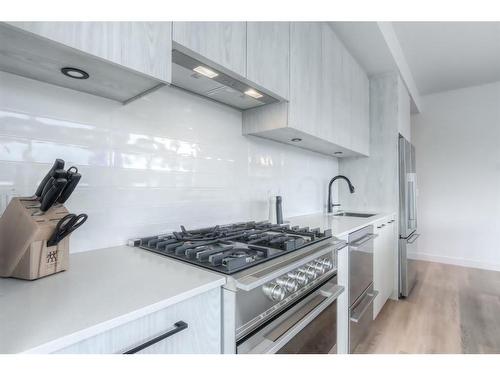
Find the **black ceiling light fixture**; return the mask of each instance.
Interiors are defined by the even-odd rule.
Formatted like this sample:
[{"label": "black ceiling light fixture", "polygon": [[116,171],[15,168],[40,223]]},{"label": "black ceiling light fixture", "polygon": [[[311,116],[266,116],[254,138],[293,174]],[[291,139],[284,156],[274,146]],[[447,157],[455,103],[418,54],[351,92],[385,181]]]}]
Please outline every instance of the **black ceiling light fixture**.
[{"label": "black ceiling light fixture", "polygon": [[71,67],[63,67],[61,70],[62,73],[67,76],[71,78],[78,79],[88,79],[90,75],[86,72],[80,69]]},{"label": "black ceiling light fixture", "polygon": [[299,142],[303,140],[300,138],[292,138],[291,141],[294,142]]},{"label": "black ceiling light fixture", "polygon": [[333,155],[340,155],[344,153],[341,151],[337,151],[333,153],[335,154]]}]

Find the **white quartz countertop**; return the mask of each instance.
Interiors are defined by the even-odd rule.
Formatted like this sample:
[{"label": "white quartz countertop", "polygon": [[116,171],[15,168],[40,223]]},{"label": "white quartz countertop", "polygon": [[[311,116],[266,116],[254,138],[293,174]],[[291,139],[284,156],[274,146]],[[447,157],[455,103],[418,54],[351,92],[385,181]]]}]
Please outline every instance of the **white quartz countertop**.
[{"label": "white quartz countertop", "polygon": [[[334,216],[330,214],[322,213],[316,213],[312,214],[296,216],[287,218],[285,221],[291,225],[297,225],[303,227],[307,226],[311,228],[331,229],[333,236],[341,238],[342,237],[346,237],[348,234],[360,229],[377,221],[394,214],[386,213],[374,213],[374,216],[365,218],[342,216]],[[349,212],[357,212],[355,211],[349,210]]]},{"label": "white quartz countertop", "polygon": [[117,326],[123,324],[224,284],[225,277],[138,248],[122,246],[74,254],[70,255],[70,266],[67,271],[34,281],[28,281],[12,279],[0,279],[0,353],[39,352],[54,351]]}]

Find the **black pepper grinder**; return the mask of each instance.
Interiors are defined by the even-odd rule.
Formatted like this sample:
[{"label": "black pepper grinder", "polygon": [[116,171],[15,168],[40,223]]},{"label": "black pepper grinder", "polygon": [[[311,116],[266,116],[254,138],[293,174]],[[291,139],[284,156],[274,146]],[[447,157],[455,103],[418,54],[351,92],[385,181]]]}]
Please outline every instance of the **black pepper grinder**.
[{"label": "black pepper grinder", "polygon": [[283,220],[282,203],[282,197],[280,196],[276,196],[276,218],[277,224],[283,224]]}]

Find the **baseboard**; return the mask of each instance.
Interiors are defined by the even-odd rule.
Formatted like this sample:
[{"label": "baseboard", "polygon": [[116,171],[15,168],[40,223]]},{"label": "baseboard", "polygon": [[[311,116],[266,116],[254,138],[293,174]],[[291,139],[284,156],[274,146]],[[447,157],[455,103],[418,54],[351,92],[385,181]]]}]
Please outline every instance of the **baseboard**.
[{"label": "baseboard", "polygon": [[416,252],[411,252],[413,253],[408,253],[408,258],[413,259],[441,263],[473,268],[488,270],[496,271],[500,271],[500,264],[491,264],[472,260],[463,258],[452,257],[444,256],[440,256],[432,254]]}]

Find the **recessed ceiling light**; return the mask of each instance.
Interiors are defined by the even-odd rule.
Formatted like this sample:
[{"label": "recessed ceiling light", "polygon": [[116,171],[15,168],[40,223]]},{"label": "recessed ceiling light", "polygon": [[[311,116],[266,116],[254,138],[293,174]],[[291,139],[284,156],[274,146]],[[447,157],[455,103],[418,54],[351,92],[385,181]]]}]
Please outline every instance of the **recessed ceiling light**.
[{"label": "recessed ceiling light", "polygon": [[203,66],[198,66],[192,69],[194,71],[205,76],[209,78],[213,78],[219,75],[218,74],[218,73],[210,69]]},{"label": "recessed ceiling light", "polygon": [[334,155],[340,155],[344,153],[340,151],[339,151],[335,152],[334,151]]},{"label": "recessed ceiling light", "polygon": [[61,69],[61,72],[65,75],[71,78],[78,79],[88,79],[90,75],[86,72],[80,69],[71,67],[65,67]]},{"label": "recessed ceiling light", "polygon": [[291,141],[294,142],[299,142],[303,140],[300,138],[292,138]]},{"label": "recessed ceiling light", "polygon": [[251,88],[247,90],[243,93],[249,96],[257,99],[263,97],[263,95],[257,91]]}]

